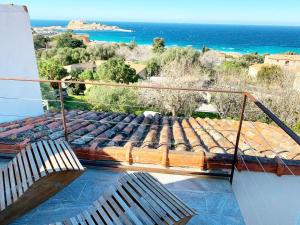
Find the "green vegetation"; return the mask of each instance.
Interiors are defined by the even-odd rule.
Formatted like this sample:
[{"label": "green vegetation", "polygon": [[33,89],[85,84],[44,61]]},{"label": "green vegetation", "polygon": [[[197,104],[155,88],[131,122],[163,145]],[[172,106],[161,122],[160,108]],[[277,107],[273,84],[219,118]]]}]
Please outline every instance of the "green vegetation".
[{"label": "green vegetation", "polygon": [[[69,95],[83,95],[86,88],[85,84],[79,83],[68,83],[67,86],[67,91]],[[72,81],[84,81],[80,79],[82,72],[81,70],[73,70],[69,73],[69,77],[70,76]]]},{"label": "green vegetation", "polygon": [[257,53],[253,53],[251,54],[246,54],[241,57],[241,61],[243,61],[249,65],[260,63],[263,63],[264,61],[265,56],[264,55],[260,55]]},{"label": "green vegetation", "polygon": [[153,52],[158,53],[162,53],[165,49],[165,40],[162,38],[156,37],[158,38],[154,38],[153,41],[152,48],[153,46]]},{"label": "green vegetation", "polygon": [[87,101],[92,105],[94,110],[104,111],[115,112],[134,113],[138,109],[134,107],[136,105],[137,99],[135,92],[131,89],[125,88],[103,87],[92,87],[86,92],[87,97]]},{"label": "green vegetation", "polygon": [[94,80],[94,76],[95,76],[93,72],[89,70],[86,70],[84,71],[79,75],[79,79],[83,81],[88,80]]},{"label": "green vegetation", "polygon": [[147,65],[146,70],[149,77],[153,76],[157,76],[159,74],[160,70],[160,66],[158,61],[156,61],[158,60],[154,58],[154,59],[149,60],[147,63]]},{"label": "green vegetation", "polygon": [[257,79],[262,82],[269,85],[273,82],[277,81],[283,78],[283,73],[282,69],[278,66],[274,65],[270,66],[263,66],[260,71],[259,71],[257,75]]},{"label": "green vegetation", "polygon": [[101,65],[97,70],[95,77],[96,80],[111,81],[113,81],[119,83],[125,83],[127,84],[137,82],[139,78],[135,70],[125,63],[125,60],[120,58],[111,58],[106,62]]},{"label": "green vegetation", "polygon": [[73,48],[80,48],[85,47],[82,40],[78,40],[72,37],[72,33],[68,32],[66,33],[64,33],[54,38],[55,44],[56,44],[56,48],[62,48],[66,47]]},{"label": "green vegetation", "polygon": [[46,48],[48,43],[50,40],[49,38],[42,35],[35,35],[33,36],[34,46],[37,51],[39,49]]},{"label": "green vegetation", "polygon": [[64,102],[65,109],[70,110],[91,110],[93,109],[93,105],[88,102],[87,101],[87,97],[82,95],[79,96],[75,95],[70,95],[67,97],[65,97]]},{"label": "green vegetation", "polygon": [[[61,80],[67,73],[66,71],[58,61],[53,59],[49,59],[51,60],[45,60],[39,61],[38,65],[39,73],[40,77],[50,80]],[[51,83],[51,86],[55,89],[59,88],[58,87],[58,84],[56,83]]]}]

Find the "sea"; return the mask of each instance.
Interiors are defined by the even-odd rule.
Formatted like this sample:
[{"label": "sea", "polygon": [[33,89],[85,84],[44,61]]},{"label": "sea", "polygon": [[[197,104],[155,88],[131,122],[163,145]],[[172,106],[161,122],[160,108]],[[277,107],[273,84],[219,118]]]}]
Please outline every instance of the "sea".
[{"label": "sea", "polygon": [[[204,46],[213,49],[226,52],[251,53],[256,52],[260,54],[270,53],[271,54],[288,52],[289,50],[300,54],[300,27],[292,26],[266,26],[244,25],[218,25],[196,24],[162,23],[121,22],[100,21],[101,23],[118,26],[123,29],[134,31],[132,32],[106,31],[73,31],[79,34],[88,34],[93,41],[114,42],[123,42],[128,43],[134,40],[137,44],[144,45],[151,45],[154,37],[163,37],[167,47],[179,46],[184,47],[191,47],[200,49]],[[51,26],[66,26],[69,21],[65,20],[31,20],[32,27]]]}]

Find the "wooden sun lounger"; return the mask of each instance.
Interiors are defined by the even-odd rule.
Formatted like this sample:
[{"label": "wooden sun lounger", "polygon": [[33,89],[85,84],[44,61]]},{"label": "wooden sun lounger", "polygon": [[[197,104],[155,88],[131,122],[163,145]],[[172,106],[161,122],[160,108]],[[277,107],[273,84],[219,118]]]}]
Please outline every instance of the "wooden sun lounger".
[{"label": "wooden sun lounger", "polygon": [[185,204],[173,194],[164,187],[160,182],[150,175],[146,173],[136,173],[132,174],[127,174],[119,179],[116,185],[112,187],[105,193],[91,206],[85,211],[78,215],[62,222],[54,223],[49,225],[121,225],[162,225],[171,224],[180,225],[187,224],[190,219],[196,214],[196,211]]},{"label": "wooden sun lounger", "polygon": [[84,172],[84,169],[67,142],[61,141],[41,141],[29,145],[19,153],[5,167],[0,169],[0,224],[2,225],[7,224],[16,218],[35,207],[56,193],[67,185]]}]

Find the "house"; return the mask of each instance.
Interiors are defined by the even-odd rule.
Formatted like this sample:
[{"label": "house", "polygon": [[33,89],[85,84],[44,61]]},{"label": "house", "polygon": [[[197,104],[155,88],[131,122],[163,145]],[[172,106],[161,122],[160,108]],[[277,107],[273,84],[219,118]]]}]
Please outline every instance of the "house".
[{"label": "house", "polygon": [[66,72],[71,72],[73,70],[89,70],[93,72],[95,72],[97,68],[96,64],[92,63],[94,62],[89,62],[87,63],[81,63],[75,64],[64,66],[64,70],[65,69],[68,71]]},{"label": "house", "polygon": [[77,35],[73,34],[72,37],[78,40],[82,40],[85,45],[89,45],[90,43],[89,35],[87,35],[81,34],[83,35],[75,34]]},{"label": "house", "polygon": [[[6,5],[0,5],[0,67],[0,77],[16,77],[24,79],[38,79],[37,61],[36,61],[32,34],[28,12],[26,6]],[[9,121],[22,118],[24,115],[29,116],[37,116],[44,113],[43,108],[41,91],[39,83],[7,81],[1,80],[0,83],[0,96],[2,97],[0,104],[1,114],[8,115],[11,116],[4,117],[0,116],[0,122]],[[20,100],[19,98],[37,99],[34,101],[28,101]]]},{"label": "house", "polygon": [[300,72],[300,55],[288,55],[280,54],[276,54],[274,55],[267,55],[265,58],[265,59],[264,63],[272,65],[276,65],[287,71],[295,73]]},{"label": "house", "polygon": [[224,53],[212,50],[205,52],[200,58],[201,63],[204,64],[210,64],[219,65],[226,61],[226,54]]}]

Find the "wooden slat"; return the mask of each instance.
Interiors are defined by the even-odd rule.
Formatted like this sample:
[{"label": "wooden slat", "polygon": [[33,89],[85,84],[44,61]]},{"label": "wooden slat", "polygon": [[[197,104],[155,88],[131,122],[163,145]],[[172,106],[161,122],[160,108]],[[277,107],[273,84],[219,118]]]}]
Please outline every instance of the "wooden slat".
[{"label": "wooden slat", "polygon": [[87,224],[84,220],[84,219],[81,214],[79,215],[76,216],[76,217],[80,224],[83,225],[87,225]]},{"label": "wooden slat", "polygon": [[141,182],[150,190],[162,201],[167,205],[172,212],[176,213],[178,217],[182,218],[186,217],[185,216],[181,211],[176,208],[176,204],[172,204],[172,201],[164,196],[157,190],[155,186],[151,185],[152,184],[148,182],[139,175],[132,175],[130,176],[134,176]]},{"label": "wooden slat", "polygon": [[70,152],[66,146],[65,147],[64,142],[60,142],[60,144],[63,150],[64,151],[67,158],[70,162],[72,166],[75,170],[79,170],[79,168],[73,158]]},{"label": "wooden slat", "polygon": [[110,225],[114,225],[114,224],[110,219],[99,203],[98,201],[95,201],[94,204],[97,209],[97,210],[105,222],[106,224]]},{"label": "wooden slat", "polygon": [[159,186],[148,180],[147,177],[144,177],[142,172],[138,174],[134,175],[139,179],[147,186],[153,191],[157,193],[157,195],[162,199],[160,200],[165,200],[163,201],[172,205],[170,206],[172,210],[172,211],[176,212],[182,218],[186,217],[184,216],[189,216],[189,213],[188,213],[181,207],[169,196],[159,188]]},{"label": "wooden slat", "polygon": [[145,176],[148,177],[149,180],[151,180],[156,183],[156,185],[164,191],[164,194],[168,195],[179,205],[185,209],[189,214],[189,215],[193,215],[196,214],[196,211],[189,207],[183,202],[175,195],[171,192],[155,178],[149,174],[147,173],[141,173]]},{"label": "wooden slat", "polygon": [[140,180],[136,179],[133,179],[135,178],[131,176],[133,175],[128,175],[128,178],[129,176],[132,180],[130,181],[133,182],[139,186],[148,194],[149,194],[154,201],[158,203],[158,205],[162,207],[162,209],[172,217],[175,221],[179,221],[181,219],[176,215],[174,213],[165,202],[161,201],[161,199],[156,196],[152,191],[152,190],[145,186]]},{"label": "wooden slat", "polygon": [[[100,225],[100,224],[102,225],[107,224],[111,225],[113,223],[110,220],[106,214],[105,217],[105,218],[101,215],[101,211],[100,212],[98,208],[98,211],[94,206],[90,206],[88,210],[89,212],[93,217],[96,222],[96,224]],[[106,221],[108,222],[103,222],[103,220]],[[101,208],[102,212],[103,210]],[[99,215],[100,213],[101,217]]]},{"label": "wooden slat", "polygon": [[11,205],[12,203],[11,191],[9,181],[8,167],[6,165],[3,169],[4,175],[4,180],[5,186],[4,184],[5,189],[6,205],[7,206]]},{"label": "wooden slat", "polygon": [[91,217],[91,215],[87,212],[89,211],[85,211],[81,214],[84,216],[85,220],[87,220],[88,224],[91,225],[98,225],[96,224],[95,224]]},{"label": "wooden slat", "polygon": [[46,172],[42,162],[42,158],[41,160],[37,147],[38,146],[34,143],[32,144],[31,145],[31,146],[34,158],[36,159],[37,165],[38,170],[41,176],[42,177],[46,176]]},{"label": "wooden slat", "polygon": [[63,142],[64,144],[67,148],[73,157],[73,158],[80,170],[84,170],[83,166],[81,164],[76,155],[70,146],[68,142]]},{"label": "wooden slat", "polygon": [[58,165],[62,171],[63,171],[67,170],[65,163],[63,161],[62,157],[61,157],[57,148],[52,140],[48,141],[48,143],[49,143],[55,158],[56,158]]},{"label": "wooden slat", "polygon": [[0,169],[0,211],[2,211],[5,207],[5,192],[3,180],[3,171],[4,170]]},{"label": "wooden slat", "polygon": [[146,214],[143,210],[143,208],[141,208],[135,203],[133,201],[129,195],[124,191],[121,185],[118,185],[117,188],[120,194],[119,195],[123,197],[130,206],[130,208],[135,214],[139,219],[140,220],[145,224],[150,225],[155,225],[155,223],[150,216]]},{"label": "wooden slat", "polygon": [[105,193],[104,191],[103,196],[104,197],[106,201],[108,201],[113,208],[117,213],[118,214],[121,221],[127,225],[133,225],[133,224],[124,213],[123,211],[115,201],[112,197],[113,196],[109,195],[106,191]]},{"label": "wooden slat", "polygon": [[[27,177],[27,179],[29,186],[33,184],[33,180],[32,178],[33,176],[35,181],[37,181],[39,178],[39,174],[34,160],[32,154],[31,150],[29,146],[26,147],[26,153],[25,150],[22,150],[21,153],[25,169]],[[30,171],[30,167],[32,169]],[[31,171],[32,170],[32,173],[31,175]],[[28,157],[26,156],[28,155]],[[28,160],[29,158],[29,162]],[[27,152],[27,155],[26,154]]]},{"label": "wooden slat", "polygon": [[59,153],[63,161],[66,166],[66,167],[68,170],[72,170],[73,168],[66,156],[63,150],[58,141],[55,141],[55,146],[56,146]]},{"label": "wooden slat", "polygon": [[135,215],[132,211],[122,199],[116,192],[114,187],[112,190],[112,194],[114,197],[125,211],[125,212],[136,225],[141,225],[143,224]]},{"label": "wooden slat", "polygon": [[45,170],[46,169],[48,173],[52,173],[53,171],[52,164],[51,166],[50,160],[47,155],[45,151],[44,147],[41,141],[37,142],[37,147],[41,155],[42,161],[45,166]]},{"label": "wooden slat", "polygon": [[131,188],[125,180],[123,183],[122,181],[122,186],[134,197],[136,201],[140,203],[148,214],[152,217],[155,222],[160,225],[163,225],[166,224],[161,221],[159,213],[158,216],[152,208],[151,204],[147,202],[143,196],[139,196],[136,192],[136,191]]},{"label": "wooden slat", "polygon": [[126,175],[121,179],[125,179],[128,184],[129,184],[140,193],[151,206],[152,209],[162,218],[169,224],[172,224],[173,222],[169,217],[166,212],[165,207],[155,200],[157,199],[152,197],[154,196],[149,195],[148,192],[141,188],[141,187],[131,180],[131,178],[127,175]]},{"label": "wooden slat", "polygon": [[20,174],[17,162],[17,157],[15,157],[12,162],[14,171],[15,173],[16,188],[19,198],[23,193],[23,192],[21,180]]},{"label": "wooden slat", "polygon": [[20,171],[21,179],[21,181],[24,193],[28,188],[27,181],[27,180],[25,171],[21,156],[21,153],[20,153],[16,155],[17,159],[17,160]]},{"label": "wooden slat", "polygon": [[12,195],[13,201],[14,203],[17,199],[18,198],[16,188],[16,184],[14,176],[13,165],[11,160],[8,164],[9,175],[10,181],[10,188]]},{"label": "wooden slat", "polygon": [[59,172],[60,171],[60,167],[59,167],[55,157],[54,156],[52,151],[47,141],[43,141],[42,144],[46,153],[47,153],[48,157],[49,160],[51,164],[53,169],[55,172]]},{"label": "wooden slat", "polygon": [[109,213],[112,218],[114,223],[117,225],[123,225],[123,223],[122,223],[117,215],[103,198],[102,195],[98,200],[101,204],[104,209],[105,207],[105,210]]}]

